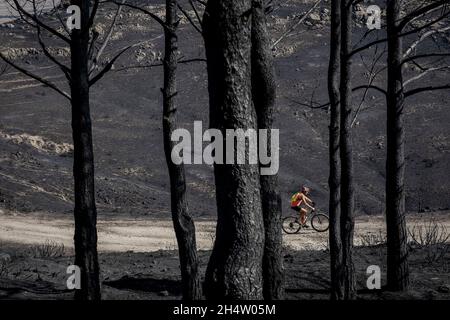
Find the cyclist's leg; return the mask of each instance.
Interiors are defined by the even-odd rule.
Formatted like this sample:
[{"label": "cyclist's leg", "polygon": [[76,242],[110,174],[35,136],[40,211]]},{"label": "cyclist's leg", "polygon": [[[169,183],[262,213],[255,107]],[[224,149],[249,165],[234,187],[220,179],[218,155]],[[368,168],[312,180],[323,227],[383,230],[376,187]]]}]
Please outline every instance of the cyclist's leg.
[{"label": "cyclist's leg", "polygon": [[300,207],[296,206],[291,206],[291,209],[295,211],[297,213],[301,212],[300,211]]},{"label": "cyclist's leg", "polygon": [[304,208],[300,208],[300,221],[303,226],[305,224],[307,219],[307,215],[308,211]]}]

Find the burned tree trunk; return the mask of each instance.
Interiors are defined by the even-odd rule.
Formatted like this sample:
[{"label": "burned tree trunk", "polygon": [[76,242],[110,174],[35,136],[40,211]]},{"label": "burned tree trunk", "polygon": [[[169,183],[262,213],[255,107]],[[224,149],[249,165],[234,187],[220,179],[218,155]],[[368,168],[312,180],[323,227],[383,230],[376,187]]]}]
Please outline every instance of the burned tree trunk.
[{"label": "burned tree trunk", "polygon": [[[252,62],[252,91],[253,101],[257,115],[257,123],[259,129],[267,129],[269,135],[273,126],[275,108],[276,90],[275,75],[270,47],[270,38],[267,32],[263,1],[259,0],[253,0],[252,23],[252,52],[251,56]],[[278,175],[260,175],[262,208],[265,231],[265,241],[263,263],[263,295],[266,300],[273,300],[282,299],[284,294],[283,283],[283,274],[281,220],[281,199],[278,189]],[[270,137],[268,135],[267,146],[268,152],[271,152]]]},{"label": "burned tree trunk", "polygon": [[[215,164],[214,168],[218,217],[214,247],[206,272],[205,289],[206,299],[261,299],[263,291],[262,266],[264,247],[264,225],[262,216],[259,174],[258,164]],[[219,129],[225,135],[225,129],[256,129],[256,114],[252,105],[251,86],[251,0],[238,0],[232,1],[214,0],[208,1],[203,21],[203,28],[207,61],[211,127]]]},{"label": "burned tree trunk", "polygon": [[356,295],[353,258],[352,259],[354,224],[354,195],[352,142],[351,121],[352,106],[351,67],[351,59],[349,54],[351,50],[352,20],[352,4],[353,0],[341,0],[341,39],[340,62],[340,147],[341,173],[341,223],[340,228],[343,249],[342,256],[344,284],[344,299],[354,299]]},{"label": "burned tree trunk", "polygon": [[390,290],[400,291],[408,288],[409,280],[407,236],[405,217],[404,172],[405,161],[404,156],[404,142],[403,113],[404,99],[402,69],[402,41],[399,35],[401,31],[397,25],[400,18],[401,5],[399,0],[388,0],[387,6],[388,65],[387,108],[387,148],[386,171],[386,211],[387,233],[387,285]]},{"label": "burned tree trunk", "polygon": [[176,112],[175,97],[177,93],[176,84],[177,54],[177,37],[176,33],[177,23],[177,0],[166,0],[165,53],[163,64],[164,68],[163,108],[163,135],[165,155],[169,173],[171,194],[171,207],[173,224],[178,244],[182,281],[182,292],[184,300],[198,300],[202,297],[198,266],[198,261],[194,222],[189,214],[186,196],[186,188],[184,164],[174,164],[171,158],[171,151],[175,143],[171,140],[171,136],[176,127]]},{"label": "burned tree trunk", "polygon": [[[74,147],[74,159],[73,172],[74,178],[75,208],[74,212],[75,222],[75,233],[74,237],[75,247],[75,264],[81,269],[81,289],[76,291],[75,298],[79,299],[96,300],[100,298],[99,266],[97,252],[97,231],[96,226],[97,214],[95,201],[94,178],[94,162],[89,98],[88,57],[89,33],[86,27],[80,30],[74,29],[71,35],[71,94],[72,116],[72,131]],[[89,0],[73,0],[72,3],[81,7],[81,26],[87,25],[89,18]]]},{"label": "burned tree trunk", "polygon": [[340,0],[331,1],[331,19],[330,42],[330,56],[328,72],[328,89],[330,104],[329,146],[329,164],[330,168],[328,184],[329,184],[329,208],[330,224],[329,237],[330,249],[331,299],[336,300],[341,300],[344,296],[344,289],[342,263],[342,247],[340,221],[340,181],[339,134],[340,130],[339,87],[340,52],[341,30]]}]

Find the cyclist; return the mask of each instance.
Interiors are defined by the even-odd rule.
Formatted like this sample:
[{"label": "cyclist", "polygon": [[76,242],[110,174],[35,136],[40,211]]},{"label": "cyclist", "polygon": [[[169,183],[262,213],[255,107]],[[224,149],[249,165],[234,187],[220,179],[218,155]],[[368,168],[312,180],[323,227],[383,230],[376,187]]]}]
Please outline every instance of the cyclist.
[{"label": "cyclist", "polygon": [[313,207],[314,203],[311,199],[306,196],[310,193],[310,188],[303,186],[300,192],[295,193],[291,198],[291,208],[296,211],[299,212],[300,216],[300,223],[301,223],[303,227],[308,227],[310,226],[306,225],[307,215],[308,211],[307,208],[311,208],[311,211],[315,211],[315,208]]}]

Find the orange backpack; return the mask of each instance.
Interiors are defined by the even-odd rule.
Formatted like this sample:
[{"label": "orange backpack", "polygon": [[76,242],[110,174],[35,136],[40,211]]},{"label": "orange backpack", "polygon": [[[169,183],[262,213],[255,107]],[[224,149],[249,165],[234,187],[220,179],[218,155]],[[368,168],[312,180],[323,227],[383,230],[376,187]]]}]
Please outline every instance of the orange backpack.
[{"label": "orange backpack", "polygon": [[302,202],[302,198],[300,196],[300,192],[298,192],[294,194],[291,198],[291,207],[295,207],[299,206]]}]

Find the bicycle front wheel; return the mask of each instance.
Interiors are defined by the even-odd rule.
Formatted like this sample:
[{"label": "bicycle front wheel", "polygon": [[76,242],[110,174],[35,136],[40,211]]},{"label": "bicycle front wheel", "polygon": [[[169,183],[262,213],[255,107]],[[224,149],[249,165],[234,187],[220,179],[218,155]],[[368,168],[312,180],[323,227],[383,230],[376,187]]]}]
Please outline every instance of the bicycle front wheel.
[{"label": "bicycle front wheel", "polygon": [[297,217],[291,216],[283,219],[282,225],[282,229],[288,234],[294,234],[299,232],[301,227]]},{"label": "bicycle front wheel", "polygon": [[328,230],[329,228],[329,219],[327,215],[318,213],[312,216],[311,221],[311,225],[314,230],[318,232],[324,232]]}]

